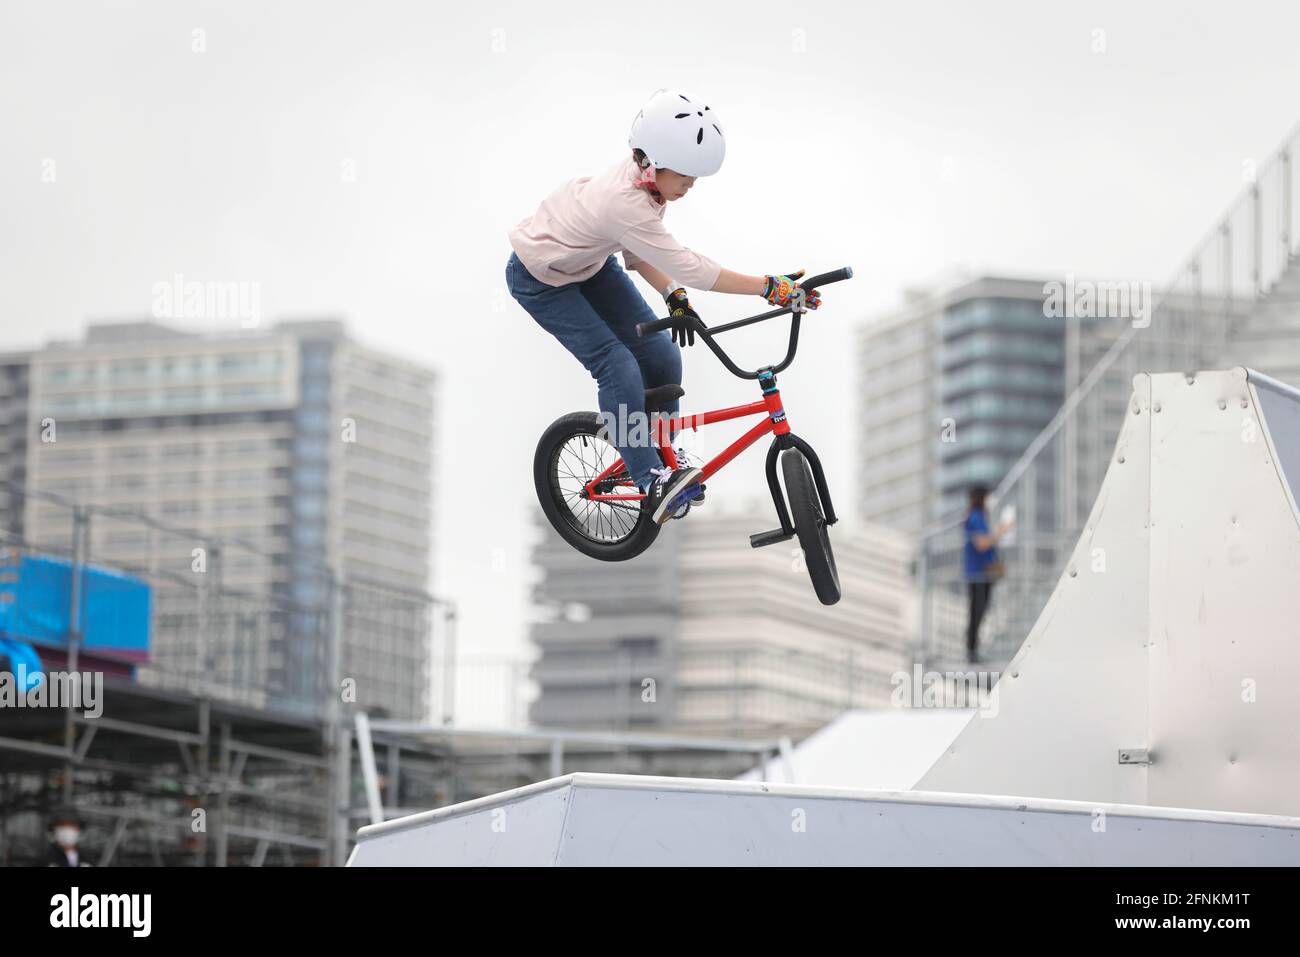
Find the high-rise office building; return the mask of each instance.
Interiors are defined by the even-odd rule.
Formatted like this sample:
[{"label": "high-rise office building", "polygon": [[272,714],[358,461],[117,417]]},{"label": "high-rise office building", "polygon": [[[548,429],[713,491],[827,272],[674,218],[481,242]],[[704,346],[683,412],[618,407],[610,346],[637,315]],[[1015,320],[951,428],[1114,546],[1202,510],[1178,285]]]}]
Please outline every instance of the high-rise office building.
[{"label": "high-rise office building", "polygon": [[1045,317],[1043,282],[986,276],[928,291],[912,291],[902,309],[864,327],[859,337],[858,446],[859,504],[865,519],[913,534],[937,519],[960,510],[972,484],[996,485],[1060,406],[1065,389],[1067,321]]},{"label": "high-rise office building", "polygon": [[0,354],[0,542],[7,536],[14,541],[22,536],[24,507],[21,494],[14,491],[24,486],[26,478],[28,437],[27,428],[28,382],[30,359],[26,353]]},{"label": "high-rise office building", "polygon": [[939,422],[936,413],[936,394],[938,317],[936,306],[926,294],[909,291],[905,307],[872,323],[859,334],[858,357],[859,379],[856,394],[858,439],[855,451],[859,513],[866,519],[894,529],[915,533],[928,524],[934,495],[931,481],[936,465]]},{"label": "high-rise office building", "polygon": [[[246,596],[223,620],[223,634],[205,634],[204,660],[223,672],[233,668],[285,704],[318,699],[328,664],[316,615],[330,599],[326,568],[352,581],[424,593],[430,584],[433,372],[406,359],[366,348],[348,337],[340,321],[283,322],[268,329],[201,335],[149,322],[91,325],[83,341],[53,343],[30,355],[26,465],[28,487],[98,507],[90,526],[89,557],[97,561],[185,580],[201,554],[203,574],[218,575],[225,603]],[[427,680],[427,632],[368,626],[374,608],[347,608],[342,645],[342,674],[354,680],[359,700],[403,717],[424,718]],[[169,605],[162,594],[157,607],[154,655],[160,669],[193,652],[195,587]],[[70,510],[50,501],[27,499],[24,536],[34,547],[65,551],[71,541]],[[195,530],[192,536],[157,531],[113,510],[149,516],[168,526]]]},{"label": "high-rise office building", "polygon": [[667,526],[653,546],[633,563],[601,563],[579,554],[545,526],[534,557],[543,574],[533,596],[554,618],[532,626],[532,640],[541,652],[532,672],[540,693],[531,710],[534,722],[553,726],[682,731],[743,736],[812,730],[848,708],[888,706],[893,675],[908,668],[914,598],[908,576],[910,545],[902,535],[877,527],[853,529],[841,523],[831,531],[844,596],[836,606],[822,606],[816,598],[794,542],[753,549],[747,536],[771,525],[770,514],[710,514],[710,504]]}]

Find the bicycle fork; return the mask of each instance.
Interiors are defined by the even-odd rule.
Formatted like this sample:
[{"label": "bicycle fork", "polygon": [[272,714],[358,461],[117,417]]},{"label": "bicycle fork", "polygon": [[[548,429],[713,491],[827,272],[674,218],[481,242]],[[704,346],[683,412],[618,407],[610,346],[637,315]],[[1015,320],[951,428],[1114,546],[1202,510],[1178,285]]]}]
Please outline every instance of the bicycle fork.
[{"label": "bicycle fork", "polygon": [[793,448],[802,453],[809,463],[827,525],[834,525],[837,521],[822,465],[814,449],[805,441],[792,432],[784,410],[774,372],[770,368],[759,371],[758,378],[772,424],[773,438],[766,455],[765,472],[769,488],[780,523],[780,528],[750,535],[751,546],[757,548],[790,540],[797,533],[790,518],[786,499],[777,475],[777,463],[782,451]]}]

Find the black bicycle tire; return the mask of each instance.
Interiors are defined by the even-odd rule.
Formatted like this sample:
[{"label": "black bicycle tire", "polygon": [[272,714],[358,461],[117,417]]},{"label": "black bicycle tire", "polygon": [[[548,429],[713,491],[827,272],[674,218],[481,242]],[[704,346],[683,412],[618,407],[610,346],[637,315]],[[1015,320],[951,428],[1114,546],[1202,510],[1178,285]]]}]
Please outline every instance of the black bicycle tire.
[{"label": "black bicycle tire", "polygon": [[842,596],[838,573],[824,515],[810,466],[805,456],[796,449],[788,449],[782,454],[781,463],[786,492],[793,521],[806,568],[818,599],[824,605],[835,605]]},{"label": "black bicycle tire", "polygon": [[598,560],[609,562],[626,561],[639,555],[655,541],[662,526],[652,520],[648,511],[643,506],[636,522],[627,535],[614,542],[601,543],[582,533],[577,527],[572,512],[564,503],[559,491],[557,469],[560,452],[569,439],[579,435],[597,436],[603,425],[599,415],[593,412],[577,412],[560,417],[547,428],[539,440],[534,457],[534,482],[539,503],[551,526],[564,541],[581,553]]}]

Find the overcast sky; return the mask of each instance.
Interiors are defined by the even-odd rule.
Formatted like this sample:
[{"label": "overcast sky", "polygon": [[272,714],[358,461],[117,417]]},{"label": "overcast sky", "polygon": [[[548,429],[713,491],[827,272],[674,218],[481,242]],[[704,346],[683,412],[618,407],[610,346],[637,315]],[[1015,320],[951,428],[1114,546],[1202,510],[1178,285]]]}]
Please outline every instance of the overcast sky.
[{"label": "overcast sky", "polygon": [[[560,412],[594,406],[594,384],[503,292],[506,232],[562,180],[600,171],[623,154],[631,117],[656,87],[679,86],[708,99],[728,134],[726,166],[668,211],[666,223],[685,244],[746,273],[854,266],[857,279],[829,290],[782,385],[793,425],[819,448],[846,508],[851,498],[851,330],[895,302],[903,287],[953,267],[1046,277],[1081,274],[1158,280],[1172,273],[1241,188],[1244,161],[1262,162],[1298,121],[1300,6],[1293,3],[1092,2],[529,3],[253,2],[54,3],[5,1],[0,18],[0,351],[79,333],[88,319],[146,317],[153,284],[173,277],[261,283],[263,317],[344,316],[362,341],[421,359],[440,370],[437,589],[459,599],[467,652],[515,654],[524,650],[534,441]],[[701,347],[686,357],[687,406],[699,408],[749,401],[752,386],[732,380]],[[710,487],[710,505],[756,488],[762,452],[753,451]],[[758,312],[759,300],[707,294],[692,296],[707,322]],[[735,339],[750,366],[779,354],[778,330],[762,326]],[[41,182],[52,158],[56,180]]]}]

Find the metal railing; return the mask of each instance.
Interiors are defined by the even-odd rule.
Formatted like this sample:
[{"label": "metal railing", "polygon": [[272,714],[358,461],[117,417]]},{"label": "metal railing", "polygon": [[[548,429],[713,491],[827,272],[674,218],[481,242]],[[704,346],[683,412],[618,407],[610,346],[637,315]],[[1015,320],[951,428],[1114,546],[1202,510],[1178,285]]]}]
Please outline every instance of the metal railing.
[{"label": "metal railing", "polygon": [[[1184,264],[1147,307],[1146,319],[1066,319],[1065,401],[991,493],[990,519],[1012,505],[1018,521],[1014,539],[1001,549],[1009,574],[994,589],[994,602],[981,632],[986,657],[1004,661],[1014,654],[1036,620],[1080,534],[1102,482],[1125,411],[1135,375],[1144,371],[1196,370],[1223,365],[1232,351],[1233,337],[1277,288],[1296,256],[1296,155],[1300,148],[1299,127],[1262,166],[1244,165],[1245,188]],[[965,654],[965,587],[960,576],[964,513],[954,513],[931,525],[921,534],[917,564],[920,595],[919,656],[926,661],[960,660]]]}]

